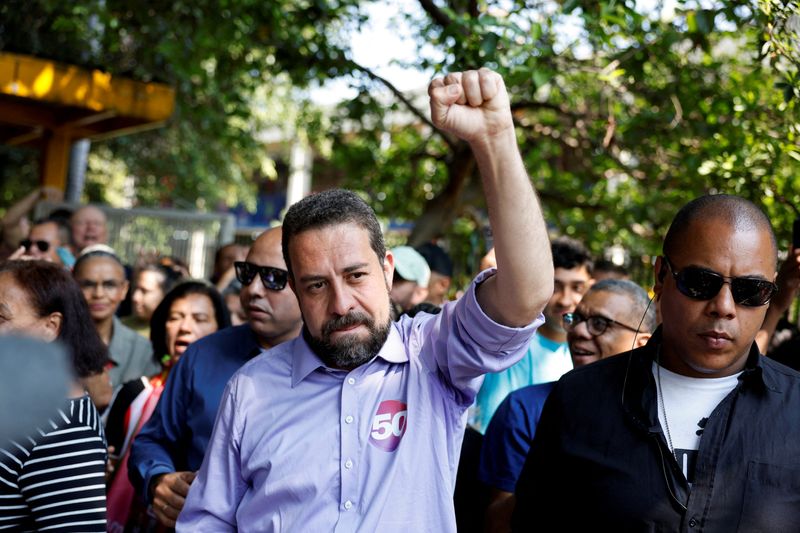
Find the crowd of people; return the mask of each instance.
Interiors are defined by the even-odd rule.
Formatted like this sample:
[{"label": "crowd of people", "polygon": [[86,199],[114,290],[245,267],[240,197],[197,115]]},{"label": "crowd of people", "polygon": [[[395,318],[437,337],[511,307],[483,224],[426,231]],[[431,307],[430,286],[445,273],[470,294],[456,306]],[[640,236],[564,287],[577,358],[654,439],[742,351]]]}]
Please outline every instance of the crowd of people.
[{"label": "crowd of people", "polygon": [[[792,451],[800,430],[792,405],[800,407],[800,374],[762,353],[779,353],[776,331],[800,288],[800,251],[791,250],[778,270],[778,246],[769,220],[755,204],[733,195],[703,196],[687,204],[675,216],[655,265],[652,292],[629,279],[623,268],[594,260],[583,243],[564,237],[550,239],[540,205],[518,151],[507,92],[499,75],[483,68],[434,79],[429,90],[433,124],[470,145],[480,173],[494,241],[472,283],[459,291],[453,284],[453,261],[437,243],[387,249],[376,214],[356,193],[337,189],[312,194],[289,208],[281,226],[264,231],[250,246],[220,245],[209,280],[192,279],[178,257],[151,257],[129,267],[109,245],[106,216],[96,205],[54,214],[25,227],[24,214],[45,191],[37,191],[8,212],[2,226],[4,261],[0,262],[0,334],[31,337],[66,347],[73,372],[66,398],[32,431],[0,441],[0,529],[80,531],[574,531],[587,529],[637,531],[794,531],[800,527],[800,457]],[[798,365],[784,345],[781,361]]]}]

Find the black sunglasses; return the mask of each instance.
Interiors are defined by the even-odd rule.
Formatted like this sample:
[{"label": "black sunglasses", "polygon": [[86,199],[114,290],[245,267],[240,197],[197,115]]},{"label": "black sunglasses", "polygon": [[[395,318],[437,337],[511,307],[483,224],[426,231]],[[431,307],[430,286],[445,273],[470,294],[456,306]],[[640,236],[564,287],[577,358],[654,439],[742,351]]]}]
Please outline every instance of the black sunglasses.
[{"label": "black sunglasses", "polygon": [[288,271],[274,267],[257,265],[247,262],[235,262],[234,265],[237,279],[244,286],[249,286],[254,280],[256,275],[259,274],[262,282],[265,287],[272,290],[279,291],[284,289],[288,280]]},{"label": "black sunglasses", "polygon": [[46,252],[49,250],[50,244],[49,242],[42,240],[35,240],[25,239],[20,242],[20,246],[24,247],[28,252],[34,244],[41,252]]},{"label": "black sunglasses", "polygon": [[576,312],[564,314],[562,318],[565,329],[572,330],[579,324],[585,321],[589,332],[592,336],[601,336],[610,326],[615,325],[637,333],[637,329],[626,325],[601,315],[585,316]]},{"label": "black sunglasses", "polygon": [[709,300],[715,297],[725,283],[729,283],[731,287],[731,292],[735,303],[744,306],[755,307],[767,304],[778,290],[777,284],[763,279],[750,277],[727,277],[708,269],[694,266],[689,266],[675,272],[669,259],[663,255],[665,264],[674,278],[679,291],[687,297],[698,300]]}]

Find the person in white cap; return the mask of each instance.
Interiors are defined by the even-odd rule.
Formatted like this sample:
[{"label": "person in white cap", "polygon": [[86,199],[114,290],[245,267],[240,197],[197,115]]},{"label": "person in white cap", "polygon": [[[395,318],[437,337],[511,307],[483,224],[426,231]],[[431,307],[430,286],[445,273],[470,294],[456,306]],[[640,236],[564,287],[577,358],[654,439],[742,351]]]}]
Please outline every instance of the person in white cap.
[{"label": "person in white cap", "polygon": [[424,301],[428,294],[428,288],[431,272],[427,262],[422,255],[410,246],[400,246],[392,249],[391,251],[395,258],[395,268],[390,296],[398,315],[408,311],[418,304]]}]

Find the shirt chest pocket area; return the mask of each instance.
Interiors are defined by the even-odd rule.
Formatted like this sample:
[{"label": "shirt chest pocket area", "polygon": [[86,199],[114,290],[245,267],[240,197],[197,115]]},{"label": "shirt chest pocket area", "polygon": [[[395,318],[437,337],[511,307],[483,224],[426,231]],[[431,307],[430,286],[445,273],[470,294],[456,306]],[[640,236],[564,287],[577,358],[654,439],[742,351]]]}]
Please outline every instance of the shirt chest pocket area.
[{"label": "shirt chest pocket area", "polygon": [[747,464],[746,485],[739,527],[739,531],[758,531],[781,532],[797,531],[800,520],[800,465],[776,465],[752,461]]}]

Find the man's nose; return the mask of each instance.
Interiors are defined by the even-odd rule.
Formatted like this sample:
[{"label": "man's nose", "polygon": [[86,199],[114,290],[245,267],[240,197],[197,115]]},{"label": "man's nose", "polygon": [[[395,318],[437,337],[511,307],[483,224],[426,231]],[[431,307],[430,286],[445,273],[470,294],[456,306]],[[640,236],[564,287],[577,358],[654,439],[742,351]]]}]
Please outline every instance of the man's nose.
[{"label": "man's nose", "polygon": [[736,304],[734,300],[730,284],[727,280],[716,295],[708,302],[707,307],[708,312],[712,316],[730,319],[734,318],[736,315]]},{"label": "man's nose", "polygon": [[348,287],[344,283],[338,282],[330,284],[330,290],[329,311],[333,314],[339,316],[344,316],[353,309],[355,301]]},{"label": "man's nose", "polygon": [[576,337],[584,339],[590,339],[594,336],[589,332],[588,325],[588,320],[583,320],[574,326],[572,333]]}]

